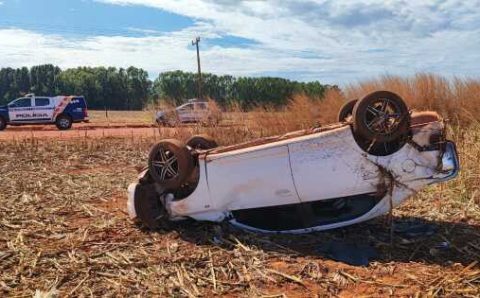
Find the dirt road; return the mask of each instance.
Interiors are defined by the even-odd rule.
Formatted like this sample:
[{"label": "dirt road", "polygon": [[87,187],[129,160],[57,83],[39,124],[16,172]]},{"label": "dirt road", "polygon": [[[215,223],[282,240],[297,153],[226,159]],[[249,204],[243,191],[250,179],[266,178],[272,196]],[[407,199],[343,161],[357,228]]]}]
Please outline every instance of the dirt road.
[{"label": "dirt road", "polygon": [[145,125],[93,125],[75,124],[72,129],[64,131],[59,131],[53,126],[32,126],[8,127],[4,131],[0,131],[0,140],[18,140],[35,138],[40,139],[52,138],[61,139],[83,138],[87,137],[91,138],[106,137],[124,137],[135,136],[154,137],[159,135],[158,130],[156,127]]}]

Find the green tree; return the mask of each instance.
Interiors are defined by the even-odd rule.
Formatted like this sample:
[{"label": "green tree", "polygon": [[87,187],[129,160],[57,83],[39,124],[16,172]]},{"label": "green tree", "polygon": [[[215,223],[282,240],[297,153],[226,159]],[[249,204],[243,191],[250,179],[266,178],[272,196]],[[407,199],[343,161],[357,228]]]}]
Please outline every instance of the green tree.
[{"label": "green tree", "polygon": [[[0,104],[4,104],[29,92],[50,96],[62,94],[67,95],[82,95],[86,97],[89,107],[93,109],[142,109],[149,99],[166,99],[177,105],[197,96],[197,73],[174,71],[160,73],[153,83],[148,79],[148,74],[145,70],[131,66],[126,69],[111,67],[80,67],[63,70],[56,66],[50,64],[34,66],[30,69],[25,67],[14,69],[9,67],[0,69]],[[214,74],[204,73],[202,83],[202,96],[214,99],[221,105],[225,105],[230,102],[239,102],[243,107],[248,108],[259,105],[284,105],[293,94],[301,92],[315,98],[321,99],[328,88],[339,88],[335,86],[324,85],[317,81],[307,83],[272,77],[235,77],[228,75],[219,76]]]},{"label": "green tree", "polygon": [[47,96],[52,96],[57,94],[59,90],[57,87],[57,79],[61,71],[59,67],[49,64],[44,65],[34,66],[30,69],[30,79],[31,85],[30,90],[35,93]]},{"label": "green tree", "polygon": [[0,101],[1,105],[6,103],[12,99],[14,95],[11,93],[14,93],[13,88],[12,88],[14,84],[14,76],[15,70],[12,68],[2,68],[0,71]]},{"label": "green tree", "polygon": [[29,92],[30,92],[31,87],[30,80],[30,73],[28,68],[26,67],[21,67],[23,68],[16,69],[15,72],[15,86],[17,90],[18,94],[18,96],[20,96]]},{"label": "green tree", "polygon": [[[243,107],[247,108],[259,105],[274,105],[278,106],[286,104],[289,98],[294,94],[299,92],[303,92],[312,97],[321,99],[328,86],[324,85],[317,81],[306,83],[293,81],[281,78],[269,77],[261,77],[257,78],[249,77],[240,77],[236,78],[228,75],[220,76],[212,74],[206,73],[202,75],[202,90],[203,96],[215,99],[219,104],[223,105],[233,101],[240,103]],[[196,75],[197,74],[179,71],[162,72],[153,84],[153,97],[166,99],[178,105],[188,99],[196,97],[197,92]]]}]

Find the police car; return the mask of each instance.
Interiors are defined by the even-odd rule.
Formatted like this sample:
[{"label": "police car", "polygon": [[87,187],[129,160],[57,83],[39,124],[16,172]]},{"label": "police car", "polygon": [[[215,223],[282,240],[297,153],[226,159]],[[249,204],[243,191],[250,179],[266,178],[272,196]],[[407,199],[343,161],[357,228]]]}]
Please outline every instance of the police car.
[{"label": "police car", "polygon": [[57,96],[53,97],[37,96],[33,94],[29,94],[24,97],[19,98],[14,100],[5,106],[0,106],[0,131],[5,129],[7,125],[49,124],[55,124],[59,130],[69,130],[74,122],[88,122],[88,115],[86,101],[83,96]]}]

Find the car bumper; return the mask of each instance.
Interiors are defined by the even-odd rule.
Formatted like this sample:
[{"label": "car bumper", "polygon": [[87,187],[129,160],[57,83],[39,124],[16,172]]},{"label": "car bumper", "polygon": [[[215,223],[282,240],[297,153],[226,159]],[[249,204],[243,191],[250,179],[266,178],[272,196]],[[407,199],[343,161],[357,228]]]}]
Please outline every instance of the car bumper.
[{"label": "car bumper", "polygon": [[87,118],[83,118],[81,119],[75,119],[74,118],[73,123],[88,123],[91,121]]}]

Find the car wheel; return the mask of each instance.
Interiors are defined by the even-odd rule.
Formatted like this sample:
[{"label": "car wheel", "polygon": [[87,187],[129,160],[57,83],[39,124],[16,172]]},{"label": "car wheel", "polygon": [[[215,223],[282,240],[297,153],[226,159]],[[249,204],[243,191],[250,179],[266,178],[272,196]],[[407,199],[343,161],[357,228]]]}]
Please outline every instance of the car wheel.
[{"label": "car wheel", "polygon": [[174,190],[182,186],[193,170],[194,164],[193,158],[190,152],[184,144],[177,140],[171,139],[163,140],[152,147],[149,154],[148,163],[149,172],[155,182],[169,190]]},{"label": "car wheel", "polygon": [[158,126],[165,126],[165,123],[163,119],[156,119],[156,122]]},{"label": "car wheel", "polygon": [[338,121],[340,122],[344,122],[348,120],[348,118],[352,116],[354,107],[358,100],[359,99],[353,99],[355,100],[351,100],[346,103],[341,107],[337,116]]},{"label": "car wheel", "polygon": [[72,120],[69,116],[65,115],[59,115],[56,120],[55,122],[56,126],[59,130],[67,130],[71,128],[72,124]]},{"label": "car wheel", "polygon": [[167,127],[173,127],[177,126],[177,121],[175,119],[169,118],[165,118],[167,119],[163,119],[163,125]]},{"label": "car wheel", "polygon": [[161,202],[159,198],[159,194],[155,191],[155,185],[151,184],[138,184],[135,189],[134,198],[134,207],[138,218],[150,229],[155,230],[160,228],[164,225],[162,223],[167,219],[168,215]]},{"label": "car wheel", "polygon": [[193,149],[197,149],[204,150],[212,149],[218,147],[218,145],[216,141],[211,137],[207,135],[201,134],[203,135],[197,135],[193,136],[189,139],[188,140],[186,144]]},{"label": "car wheel", "polygon": [[0,117],[0,131],[4,130],[6,128],[7,124],[6,120],[2,117]]},{"label": "car wheel", "polygon": [[359,137],[371,143],[384,143],[398,140],[408,136],[410,127],[410,115],[407,106],[400,96],[392,92],[386,91],[377,91],[366,96],[357,102],[353,110],[353,132]]}]

